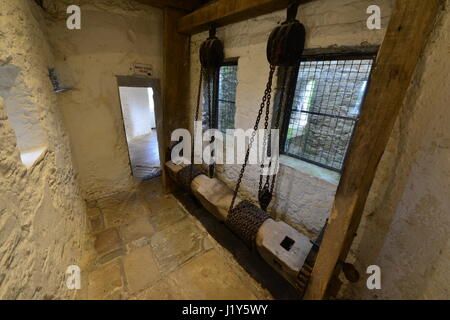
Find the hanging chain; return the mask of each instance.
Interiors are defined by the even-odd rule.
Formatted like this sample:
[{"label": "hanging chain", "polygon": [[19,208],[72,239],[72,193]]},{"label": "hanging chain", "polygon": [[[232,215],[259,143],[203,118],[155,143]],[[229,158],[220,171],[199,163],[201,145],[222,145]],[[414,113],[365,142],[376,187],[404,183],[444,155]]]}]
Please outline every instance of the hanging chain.
[{"label": "hanging chain", "polygon": [[[207,81],[207,93],[209,120],[209,129],[213,129],[215,127],[214,122],[214,112],[212,104],[211,89],[211,80],[213,80],[214,82],[215,76],[215,70],[212,70],[208,69],[207,72],[208,72]],[[209,165],[209,177],[213,179],[215,167],[215,163]],[[210,140],[210,144],[214,143],[216,137],[212,136]],[[214,157],[214,151],[211,151],[211,157]],[[213,83],[213,87],[214,89],[214,85]]]},{"label": "hanging chain", "polygon": [[[195,114],[194,121],[194,137],[196,132],[196,127],[199,116],[200,105],[201,101],[201,96],[203,79],[203,75],[204,71],[203,66],[200,71],[200,75],[198,88],[197,95],[197,101]],[[195,164],[194,163],[194,145],[195,141],[192,141],[191,148],[191,165]]]},{"label": "hanging chain", "polygon": [[[284,71],[281,92],[278,109],[277,112],[275,123],[275,129],[279,129],[280,125],[281,115],[283,112],[286,113],[286,109],[282,111],[283,102],[285,106],[286,105],[286,101],[291,101],[292,96],[293,94],[293,90],[290,90],[287,83],[289,70],[287,67]],[[272,175],[272,181],[270,187],[270,194],[273,194],[273,192],[276,180],[277,174]],[[288,95],[285,99],[285,95],[286,89],[288,86]],[[267,184],[269,180],[269,175],[267,178]]]},{"label": "hanging chain", "polygon": [[[273,191],[273,184],[275,180],[276,174],[273,175],[272,180],[272,184],[270,184],[270,176],[272,175],[266,174],[266,180],[263,187],[263,171],[265,166],[264,161],[265,157],[267,157],[266,146],[267,148],[267,141],[269,141],[271,146],[272,140],[272,132],[267,130],[269,126],[266,119],[265,128],[265,132],[263,146],[263,160],[261,164],[260,180],[259,187],[259,193],[265,188],[270,188],[270,195]],[[287,77],[287,70],[283,71],[282,86],[280,92],[280,98],[279,98],[277,111],[275,116],[275,120],[274,129],[279,129],[280,124],[281,112],[285,97],[285,92]],[[271,168],[272,164],[271,160],[268,165],[268,168]],[[268,110],[267,107],[266,114]]]},{"label": "hanging chain", "polygon": [[246,152],[244,164],[242,166],[236,186],[234,192],[229,211],[230,213],[234,206],[234,205],[242,180],[246,167],[248,163],[250,151],[253,144],[256,133],[258,129],[260,120],[266,104],[270,104],[273,77],[275,69],[275,66],[271,65],[270,68],[269,76],[265,91],[256,120]]},{"label": "hanging chain", "polygon": [[200,77],[198,86],[197,97],[197,102],[195,116],[195,121],[198,121],[199,116],[199,112],[201,100],[201,95],[203,80],[203,74],[205,71],[202,66],[200,72]]},{"label": "hanging chain", "polygon": [[262,171],[264,168],[264,162],[267,155],[266,148],[267,147],[268,129],[270,110],[270,98],[266,101],[265,108],[265,112],[264,131],[263,144],[262,153],[261,166],[260,164],[261,171],[259,185],[259,192],[261,192],[262,188],[262,183],[263,179],[262,175]]}]

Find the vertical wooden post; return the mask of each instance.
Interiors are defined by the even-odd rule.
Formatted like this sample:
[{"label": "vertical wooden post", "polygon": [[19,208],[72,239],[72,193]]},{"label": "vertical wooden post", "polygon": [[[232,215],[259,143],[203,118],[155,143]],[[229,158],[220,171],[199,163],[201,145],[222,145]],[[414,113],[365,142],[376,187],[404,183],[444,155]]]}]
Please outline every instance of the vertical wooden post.
[{"label": "vertical wooden post", "polygon": [[[160,148],[160,154],[163,158],[162,163],[168,162],[167,151],[169,144],[172,131],[178,128],[188,128],[189,119],[193,118],[189,115],[189,92],[190,70],[190,36],[185,34],[177,33],[177,26],[178,20],[186,14],[184,11],[168,8],[164,8],[164,25],[163,48],[164,65],[163,76],[163,128],[164,136]],[[173,187],[166,173],[165,169],[163,169],[163,184],[166,191],[170,191]]]},{"label": "vertical wooden post", "polygon": [[366,200],[375,175],[377,167],[386,146],[416,67],[440,7],[441,0],[397,0],[390,21],[384,40],[379,53],[360,119],[355,132],[352,144],[345,162],[342,176],[337,192],[326,232],[314,267],[306,294],[304,299],[322,299],[327,298],[331,280],[341,271],[338,261],[344,261],[349,251],[363,212]]}]

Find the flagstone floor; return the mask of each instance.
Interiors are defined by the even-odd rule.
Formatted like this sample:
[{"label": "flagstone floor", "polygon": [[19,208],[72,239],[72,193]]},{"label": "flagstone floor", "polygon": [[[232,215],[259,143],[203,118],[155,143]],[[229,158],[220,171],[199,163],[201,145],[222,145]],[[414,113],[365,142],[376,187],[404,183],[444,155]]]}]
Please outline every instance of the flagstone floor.
[{"label": "flagstone floor", "polygon": [[[194,215],[189,213],[175,195],[163,195],[160,177],[141,183],[135,191],[119,194],[88,203],[88,233],[83,258],[80,266],[82,270],[82,287],[78,295],[78,299],[272,299],[273,295],[256,280],[267,278],[276,279],[276,273],[266,270],[267,266],[261,266],[266,271],[255,276],[244,269],[235,257],[245,255],[254,255],[244,246],[234,253],[217,242],[205,228],[205,224],[221,230],[226,226],[214,227],[212,220],[199,219]],[[283,293],[289,291],[284,282],[277,282],[275,292]],[[190,203],[196,211],[203,210],[200,206]],[[208,213],[202,212],[203,218],[207,217]],[[225,234],[226,241],[231,241]],[[263,260],[255,262],[264,264]]]}]

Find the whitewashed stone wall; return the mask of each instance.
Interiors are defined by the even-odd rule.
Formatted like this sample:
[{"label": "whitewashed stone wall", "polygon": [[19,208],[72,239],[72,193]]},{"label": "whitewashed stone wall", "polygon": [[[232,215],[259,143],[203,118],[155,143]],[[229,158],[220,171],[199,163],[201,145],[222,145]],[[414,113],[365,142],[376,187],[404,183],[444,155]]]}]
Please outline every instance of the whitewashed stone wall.
[{"label": "whitewashed stone wall", "polygon": [[[73,169],[68,137],[62,119],[56,95],[52,91],[47,68],[54,66],[53,58],[43,30],[41,10],[35,5],[34,1],[24,0],[0,0],[0,75],[6,70],[16,69],[15,75],[6,79],[0,76],[0,84],[2,95],[17,89],[27,105],[17,104],[14,107],[15,118],[19,117],[21,108],[25,111],[21,113],[22,123],[27,123],[25,117],[32,117],[32,123],[38,123],[45,133],[42,137],[46,140],[47,149],[45,153],[29,170],[22,164],[16,137],[7,109],[8,99],[0,98],[0,299],[50,299],[73,298],[75,293],[66,289],[65,272],[69,265],[78,264],[81,254],[81,241],[84,228],[85,204],[81,197],[76,176]],[[25,129],[19,133],[32,141],[34,133],[31,126],[29,132]]]},{"label": "whitewashed stone wall", "polygon": [[[429,40],[417,69],[387,148],[381,160],[365,209],[363,218],[349,256],[349,262],[354,263],[362,275],[363,280],[355,285],[348,284],[341,292],[343,298],[384,299],[450,299],[450,213],[450,126],[450,63],[449,59],[450,27],[450,1],[447,0],[443,11]],[[366,287],[366,268],[370,265],[378,265],[381,269],[382,290],[369,291]]]},{"label": "whitewashed stone wall", "polygon": [[116,79],[116,75],[132,75],[131,66],[135,63],[152,64],[155,78],[162,78],[162,10],[128,0],[124,1],[115,0],[77,1],[81,9],[81,30],[67,30],[66,25],[66,7],[74,1],[64,0],[46,0],[48,32],[51,43],[55,51],[56,69],[63,86],[73,86],[74,90],[60,95],[59,100],[64,118],[69,131],[75,163],[80,176],[80,182],[83,196],[88,199],[95,199],[114,193],[131,189],[134,183],[131,175],[131,171]]},{"label": "whitewashed stone wall", "polygon": [[[256,116],[266,84],[269,68],[265,53],[267,40],[271,30],[285,19],[285,10],[217,29],[217,36],[224,42],[226,58],[238,57],[239,61],[235,124],[236,128],[248,129],[253,127]],[[307,32],[306,48],[323,48],[341,46],[379,45],[382,41],[393,1],[376,1],[382,7],[382,30],[369,31],[366,26],[367,15],[366,10],[374,1],[330,0],[321,0],[302,5],[299,10],[298,18],[305,25]],[[270,208],[275,217],[286,221],[294,227],[310,236],[316,236],[325,223],[330,211],[337,184],[328,182],[333,179],[322,179],[312,172],[320,171],[324,175],[334,175],[330,172],[325,174],[315,166],[303,163],[293,166],[303,168],[299,170],[290,165],[282,165],[278,179],[275,198]],[[196,102],[196,91],[199,75],[199,61],[198,52],[200,44],[207,38],[207,31],[192,36],[191,47],[191,105],[193,109]],[[242,187],[242,196],[256,199],[259,178],[257,166],[249,166]],[[218,175],[228,184],[233,187],[237,180],[240,166],[218,167]]]},{"label": "whitewashed stone wall", "polygon": [[[450,169],[448,160],[450,156],[450,115],[448,108],[450,101],[448,46],[450,42],[450,0],[445,0],[445,8],[429,41],[418,68],[386,151],[381,161],[370,193],[361,224],[347,261],[355,264],[361,275],[361,280],[356,284],[349,284],[343,277],[344,285],[340,293],[340,298],[373,299],[449,299],[450,277],[450,247],[448,239],[450,232],[449,210],[450,206]],[[266,80],[267,64],[264,54],[266,40],[273,26],[283,19],[284,12],[279,12],[218,29],[218,36],[225,41],[226,57],[240,57],[239,62],[236,127],[251,128]],[[365,11],[368,5],[380,4],[384,18],[381,26],[386,27],[394,1],[336,1],[320,0],[301,6],[299,17],[305,24],[308,32],[307,48],[352,45],[380,44],[385,31],[370,31],[365,28]],[[295,170],[284,165],[279,180],[276,209],[279,218],[284,219],[299,229],[305,229],[314,235],[329,213],[335,190],[334,186],[305,174],[303,170]],[[366,268],[373,264],[381,266],[382,290],[369,291],[366,286]],[[198,82],[198,47],[208,34],[202,33],[192,37],[192,83]],[[236,182],[237,168],[228,167],[220,173],[222,178],[232,186]],[[257,175],[247,176],[244,193],[254,197]],[[192,105],[195,106],[195,90],[192,88]]]}]

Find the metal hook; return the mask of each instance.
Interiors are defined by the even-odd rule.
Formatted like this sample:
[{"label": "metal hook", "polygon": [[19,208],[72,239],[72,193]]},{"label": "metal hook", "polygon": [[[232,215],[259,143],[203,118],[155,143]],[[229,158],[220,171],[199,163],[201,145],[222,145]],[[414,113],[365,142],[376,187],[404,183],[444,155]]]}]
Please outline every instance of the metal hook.
[{"label": "metal hook", "polygon": [[216,27],[215,25],[211,25],[209,29],[209,37],[210,39],[216,37]]},{"label": "metal hook", "polygon": [[300,6],[300,1],[296,0],[293,0],[289,5],[287,11],[287,21],[291,21],[295,20],[298,12],[299,4]]}]

